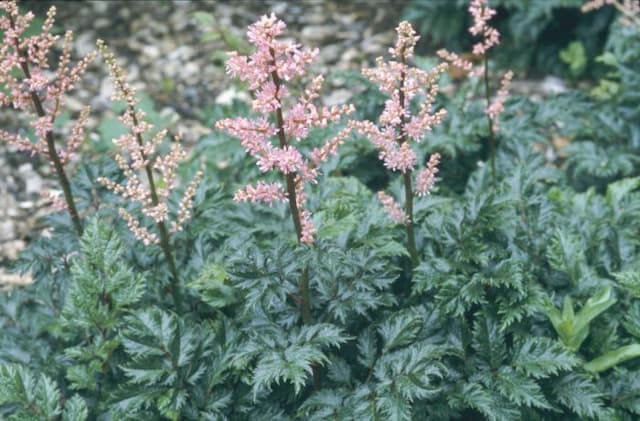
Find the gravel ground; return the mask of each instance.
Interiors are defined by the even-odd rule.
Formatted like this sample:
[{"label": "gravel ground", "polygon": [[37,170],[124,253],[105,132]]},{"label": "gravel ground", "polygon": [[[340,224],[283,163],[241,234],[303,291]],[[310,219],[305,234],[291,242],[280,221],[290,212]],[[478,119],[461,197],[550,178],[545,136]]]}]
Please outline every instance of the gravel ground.
[{"label": "gravel ground", "polygon": [[[403,2],[325,1],[284,2],[280,1],[175,1],[103,1],[61,2],[27,1],[22,3],[23,7],[33,10],[37,16],[44,16],[50,4],[57,6],[57,27],[74,30],[76,54],[81,55],[93,50],[97,39],[102,38],[119,57],[133,85],[150,96],[166,118],[175,122],[174,131],[182,133],[186,144],[192,144],[212,130],[202,124],[200,110],[214,103],[229,101],[236,93],[231,89],[221,64],[215,61],[215,54],[230,48],[223,40],[208,40],[207,33],[223,27],[227,32],[224,37],[244,39],[247,26],[263,14],[273,12],[287,21],[289,34],[305,45],[321,47],[321,54],[314,70],[325,73],[328,69],[358,69],[386,51],[394,37],[393,29],[399,20]],[[23,278],[10,275],[4,270],[33,237],[41,232],[41,217],[48,212],[49,203],[39,197],[42,190],[57,190],[57,184],[45,162],[16,151],[0,143],[0,285],[29,282]],[[77,113],[88,103],[92,108],[88,134],[93,137],[102,118],[110,115],[110,99],[111,85],[99,60],[89,70],[78,89],[72,92],[66,107],[73,113]],[[15,130],[27,124],[10,110],[1,110],[0,126]],[[208,12],[216,18],[212,31],[206,31],[194,16],[195,12]],[[350,91],[333,85],[328,102],[342,102],[350,96]]]}]

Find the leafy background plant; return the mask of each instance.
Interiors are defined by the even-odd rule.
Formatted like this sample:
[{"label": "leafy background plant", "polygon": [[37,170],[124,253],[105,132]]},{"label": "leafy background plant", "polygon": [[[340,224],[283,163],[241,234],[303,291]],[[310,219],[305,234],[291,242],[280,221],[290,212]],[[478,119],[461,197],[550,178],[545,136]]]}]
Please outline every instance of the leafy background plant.
[{"label": "leafy background plant", "polygon": [[[208,169],[195,197],[193,218],[174,239],[187,307],[178,313],[159,286],[167,276],[160,250],[137,243],[118,215],[111,193],[94,185],[97,176],[121,177],[113,162],[88,149],[72,181],[82,207],[92,214],[79,241],[64,213],[47,216],[51,235],[33,240],[14,269],[31,271],[36,282],[31,287],[14,289],[0,296],[0,418],[15,419],[354,419],[631,420],[640,416],[637,346],[640,341],[640,267],[638,261],[640,218],[640,175],[637,153],[640,125],[637,113],[640,87],[638,30],[613,22],[600,59],[608,72],[588,90],[574,90],[542,100],[516,95],[509,99],[499,128],[496,156],[497,182],[494,188],[487,163],[485,106],[472,81],[459,83],[453,93],[436,98],[450,115],[419,147],[421,159],[436,151],[444,156],[437,191],[415,203],[417,244],[422,261],[409,282],[402,227],[391,224],[374,195],[381,187],[400,192],[401,186],[377,167],[375,151],[362,139],[353,139],[326,165],[310,201],[319,228],[315,247],[297,246],[285,206],[259,207],[231,202],[237,188],[257,179],[260,174],[237,141],[217,131],[199,141],[180,173],[189,177],[203,165]],[[362,92],[353,99],[361,118],[377,118],[384,100],[362,79],[352,74],[347,81]],[[296,294],[298,278],[308,266],[315,324],[301,326]],[[208,125],[222,118],[249,113],[245,103],[207,109]],[[319,146],[332,134],[320,128],[309,134],[310,147]],[[320,366],[321,384],[315,388],[311,380],[312,366]],[[108,145],[113,135],[105,129],[99,144]],[[558,138],[569,140],[559,149]]]}]

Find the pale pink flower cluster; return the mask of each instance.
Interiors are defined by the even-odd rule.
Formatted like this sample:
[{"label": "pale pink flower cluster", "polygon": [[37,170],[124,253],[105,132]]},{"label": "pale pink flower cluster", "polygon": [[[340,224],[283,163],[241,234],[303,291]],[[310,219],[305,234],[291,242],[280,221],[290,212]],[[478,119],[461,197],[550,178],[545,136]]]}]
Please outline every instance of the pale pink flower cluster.
[{"label": "pale pink flower cluster", "polygon": [[[473,45],[472,49],[472,53],[477,56],[485,56],[490,49],[499,44],[500,40],[500,34],[498,30],[488,24],[492,17],[496,15],[496,10],[489,7],[488,0],[471,0],[468,10],[473,19],[473,23],[469,29],[470,33],[475,36],[482,36],[481,40]],[[482,68],[474,69],[472,62],[456,54],[445,49],[437,50],[437,55],[450,64],[472,75],[479,76],[482,72]]]},{"label": "pale pink flower cluster", "polygon": [[[381,56],[376,61],[376,68],[363,69],[363,74],[371,81],[378,84],[380,90],[390,96],[379,119],[382,128],[369,121],[355,121],[349,123],[359,134],[368,138],[379,150],[379,157],[388,169],[404,172],[411,171],[416,164],[416,155],[410,146],[410,141],[420,142],[426,133],[432,130],[433,126],[441,123],[447,112],[443,109],[433,111],[433,105],[439,90],[438,79],[448,66],[444,62],[427,72],[407,65],[405,61],[413,56],[403,49],[412,51],[417,39],[408,22],[402,22],[397,29],[398,39],[395,47],[390,49],[393,58],[398,59],[385,62]],[[420,109],[416,115],[410,115],[410,101],[419,94],[422,98]]]},{"label": "pale pink flower cluster", "polygon": [[406,225],[411,222],[409,218],[404,211],[400,205],[396,202],[392,196],[388,195],[382,191],[378,191],[378,198],[390,217],[394,222]]},{"label": "pale pink flower cluster", "polygon": [[242,189],[237,191],[234,197],[234,201],[239,202],[249,201],[253,203],[258,202],[263,202],[269,204],[271,204],[276,201],[287,201],[287,196],[283,189],[282,183],[269,183],[259,180],[255,186],[249,185]]},{"label": "pale pink flower cluster", "polygon": [[[115,56],[106,47],[101,39],[97,44],[107,64],[114,86],[113,99],[122,100],[127,104],[125,110],[119,119],[130,131],[113,140],[119,149],[115,158],[126,179],[126,183],[122,185],[100,176],[97,181],[124,199],[137,204],[141,207],[142,214],[151,219],[157,224],[163,224],[171,219],[169,207],[169,197],[177,185],[177,167],[187,156],[178,139],[172,143],[170,151],[163,155],[158,152],[158,147],[166,136],[166,130],[162,130],[152,135],[153,125],[145,120],[145,113],[137,107],[139,102],[135,95],[135,90],[127,83],[125,71],[117,64]],[[191,215],[190,211],[197,186],[204,175],[199,171],[187,187],[179,206],[175,220],[171,221],[171,231],[179,231]],[[135,217],[122,208],[118,211],[135,236],[146,245],[159,243],[158,235],[147,230]]]},{"label": "pale pink flower cluster", "polygon": [[498,117],[504,110],[504,103],[508,95],[508,91],[511,81],[513,77],[513,72],[509,70],[506,72],[501,81],[501,86],[495,97],[491,103],[487,108],[486,111],[489,116],[494,124],[494,130],[498,131]]},{"label": "pale pink flower cluster", "polygon": [[474,45],[472,49],[473,54],[480,56],[485,55],[487,51],[496,45],[498,45],[500,41],[500,34],[496,28],[492,27],[488,24],[489,20],[496,14],[496,10],[489,7],[488,4],[488,0],[472,0],[469,7],[469,12],[473,18],[473,25],[469,28],[469,32],[473,35],[478,36],[482,36],[482,40]]},{"label": "pale pink flower cluster", "polygon": [[416,181],[416,186],[415,191],[416,195],[421,196],[428,195],[435,184],[436,180],[436,175],[439,171],[437,167],[440,161],[441,157],[439,153],[435,153],[431,155],[426,167],[417,174]]},{"label": "pale pink flower cluster", "polygon": [[[242,117],[221,120],[216,123],[216,128],[240,139],[243,148],[257,160],[257,165],[263,173],[273,170],[281,172],[287,181],[287,191],[295,191],[295,200],[302,228],[299,241],[312,244],[315,231],[309,211],[304,208],[306,202],[305,183],[316,184],[318,175],[317,166],[334,154],[349,134],[349,129],[345,129],[324,145],[311,151],[307,159],[296,146],[291,144],[293,139],[299,141],[307,137],[310,129],[338,122],[342,116],[354,112],[354,107],[350,105],[327,107],[316,105],[314,101],[319,98],[324,78],[318,75],[311,81],[299,98],[295,99],[283,83],[305,74],[307,67],[319,53],[317,49],[309,50],[291,42],[279,39],[287,26],[273,14],[261,19],[249,27],[247,35],[249,40],[255,47],[255,52],[247,56],[230,51],[226,67],[229,74],[247,82],[254,93],[252,107],[254,111],[268,115],[252,119]],[[255,186],[249,186],[235,194],[235,200],[268,203],[291,199],[280,184],[260,182]],[[274,117],[272,122],[267,116]]]},{"label": "pale pink flower cluster", "polygon": [[65,211],[69,208],[67,204],[63,198],[60,191],[44,190],[40,192],[41,199],[45,202],[50,202],[51,208],[55,211]]},{"label": "pale pink flower cluster", "polygon": [[457,54],[449,51],[445,49],[439,49],[436,53],[440,58],[449,63],[454,67],[458,68],[466,73],[471,73],[473,69],[473,63]]},{"label": "pale pink flower cluster", "polygon": [[411,24],[407,21],[402,21],[396,29],[398,37],[395,46],[389,49],[389,53],[394,57],[399,58],[401,57],[406,60],[413,57],[415,46],[420,37],[416,33]]},{"label": "pale pink flower cluster", "polygon": [[[474,55],[483,57],[486,61],[486,54],[488,50],[499,44],[500,40],[500,35],[499,31],[488,23],[491,19],[496,14],[496,10],[489,7],[488,0],[471,0],[468,10],[473,19],[473,23],[469,30],[472,35],[478,36],[482,36],[482,40],[472,46],[472,51]],[[487,105],[485,111],[493,123],[494,127],[494,131],[498,131],[498,115],[504,111],[504,102],[508,95],[508,88],[513,77],[513,72],[509,70],[503,76],[500,89],[492,103]],[[456,54],[445,49],[441,49],[436,54],[447,62],[472,76],[480,77],[484,71],[482,66],[474,68],[472,63]]]},{"label": "pale pink flower cluster", "polygon": [[[0,106],[14,108],[33,116],[31,124],[37,137],[35,143],[21,136],[0,129],[0,139],[14,146],[19,150],[43,155],[51,159],[52,138],[54,123],[63,108],[66,94],[72,90],[96,55],[96,52],[91,52],[72,67],[71,62],[72,31],[68,31],[64,37],[63,48],[56,71],[51,71],[48,61],[52,47],[59,37],[50,33],[55,19],[56,8],[52,6],[48,12],[40,33],[36,35],[25,36],[25,32],[34,19],[33,13],[20,14],[15,0],[2,0],[0,4],[0,31],[4,32],[0,49]],[[71,158],[83,142],[85,128],[89,115],[88,107],[81,113],[72,129],[65,145],[55,144],[56,151],[63,165]],[[34,101],[40,104],[34,107]],[[55,165],[50,166],[55,172]]]},{"label": "pale pink flower cluster", "polygon": [[[375,68],[364,69],[363,74],[371,81],[378,84],[380,90],[390,96],[379,119],[380,127],[371,121],[353,121],[349,124],[357,133],[367,138],[379,151],[379,157],[388,169],[405,173],[412,173],[417,162],[417,155],[411,146],[411,142],[420,142],[433,126],[440,124],[446,115],[446,109],[434,110],[434,103],[439,90],[438,79],[447,68],[447,63],[439,64],[428,72],[408,65],[406,61],[412,57],[415,45],[419,38],[408,22],[401,22],[396,30],[398,35],[396,45],[390,49],[392,60],[385,62],[382,57],[377,58]],[[393,211],[392,198],[380,192],[378,197],[386,199],[384,205],[394,221],[404,221],[409,218],[400,218],[398,212]],[[427,186],[427,174],[421,173],[419,194],[426,194],[436,178]],[[421,99],[419,111],[413,116],[410,110],[412,100],[417,97]],[[429,171],[435,176],[439,155],[437,159],[430,161],[433,166]]]},{"label": "pale pink flower cluster", "polygon": [[615,0],[591,0],[583,4],[581,8],[581,11],[585,13],[599,9],[605,6],[606,5],[612,5],[617,1]]}]

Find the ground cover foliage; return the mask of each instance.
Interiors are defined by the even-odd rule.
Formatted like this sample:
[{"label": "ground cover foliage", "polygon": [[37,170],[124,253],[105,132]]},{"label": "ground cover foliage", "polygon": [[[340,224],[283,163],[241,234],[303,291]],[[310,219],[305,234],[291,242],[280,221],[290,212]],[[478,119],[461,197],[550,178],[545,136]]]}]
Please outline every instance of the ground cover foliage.
[{"label": "ground cover foliage", "polygon": [[[86,147],[69,176],[82,227],[80,236],[68,212],[51,213],[49,234],[33,240],[14,269],[31,272],[35,284],[0,295],[0,418],[13,420],[224,419],[545,420],[632,420],[640,417],[640,167],[639,157],[640,27],[615,15],[599,59],[608,72],[588,89],[574,90],[539,101],[513,94],[506,100],[497,131],[489,131],[483,80],[471,77],[455,81],[445,72],[439,85],[452,87],[434,97],[434,109],[447,109],[447,116],[412,147],[419,167],[437,152],[441,156],[437,183],[428,195],[415,197],[411,216],[417,259],[408,248],[405,224],[392,220],[375,194],[381,189],[403,201],[404,179],[377,160],[377,148],[356,131],[343,140],[346,119],[312,129],[294,146],[307,155],[330,139],[342,138],[338,153],[319,166],[315,184],[305,190],[304,207],[313,210],[313,242],[301,241],[287,203],[264,205],[234,201],[237,190],[261,180],[283,181],[281,174],[263,173],[236,138],[218,130],[198,143],[176,171],[183,184],[165,197],[168,209],[190,209],[190,220],[170,234],[170,244],[138,241],[140,227],[156,233],[157,220],[96,181],[100,177],[124,183],[132,176],[110,157],[119,152],[109,137]],[[359,73],[338,75],[359,89],[350,120],[378,122],[388,97]],[[258,116],[245,102],[206,110],[210,126],[229,118]],[[200,170],[203,179],[185,207],[183,191]],[[145,111],[144,118],[155,124],[153,104],[129,102]],[[417,57],[414,65],[428,72],[438,59]],[[120,208],[143,219],[132,228]],[[497,92],[503,70],[496,70],[489,80]],[[125,125],[109,131],[126,132]]]}]

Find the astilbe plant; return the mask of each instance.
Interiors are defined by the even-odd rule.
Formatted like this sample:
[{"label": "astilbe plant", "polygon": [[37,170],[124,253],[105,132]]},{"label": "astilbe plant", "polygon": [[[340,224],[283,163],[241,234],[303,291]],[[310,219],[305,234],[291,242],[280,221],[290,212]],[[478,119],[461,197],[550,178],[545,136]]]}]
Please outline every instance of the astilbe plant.
[{"label": "astilbe plant", "polygon": [[[291,42],[278,39],[287,26],[273,14],[262,18],[248,28],[247,37],[256,50],[248,56],[230,52],[226,72],[249,83],[249,88],[254,94],[252,109],[263,115],[255,118],[241,117],[217,121],[216,127],[240,139],[243,147],[252,157],[256,158],[259,169],[264,173],[274,170],[282,174],[285,180],[286,188],[279,182],[272,183],[260,181],[237,192],[234,198],[238,203],[243,201],[271,203],[278,201],[288,202],[298,242],[309,245],[313,243],[316,229],[313,223],[311,211],[305,207],[307,200],[306,185],[317,183],[319,172],[318,166],[336,153],[339,146],[348,136],[351,129],[347,128],[318,148],[313,148],[306,158],[301,150],[294,144],[306,139],[311,129],[339,121],[343,115],[351,113],[355,108],[350,105],[326,107],[314,104],[319,97],[324,79],[321,75],[312,79],[300,97],[294,99],[286,84],[294,78],[305,76],[308,66],[318,54],[318,49],[305,49]],[[311,309],[308,273],[305,269],[299,286],[302,318],[305,323],[311,323]],[[271,141],[275,136],[277,145]]]},{"label": "astilbe plant", "polygon": [[[358,133],[368,138],[379,150],[379,157],[389,170],[402,172],[405,195],[404,209],[401,209],[391,196],[383,192],[378,193],[379,199],[394,221],[405,225],[407,234],[407,243],[413,267],[417,266],[419,262],[414,229],[413,200],[415,195],[420,196],[428,194],[435,183],[440,157],[438,153],[432,154],[425,168],[418,172],[414,183],[412,177],[417,161],[417,155],[411,146],[412,142],[420,142],[433,126],[441,123],[446,114],[446,110],[440,109],[434,112],[434,104],[439,88],[438,81],[440,74],[448,68],[446,63],[440,64],[427,72],[411,66],[406,62],[413,57],[415,44],[419,38],[412,27],[408,22],[402,22],[397,28],[398,38],[394,48],[389,49],[393,60],[386,62],[382,57],[376,58],[377,67],[364,69],[364,75],[379,86],[382,91],[390,96],[379,119],[380,127],[370,121],[352,121],[348,124]],[[422,98],[419,111],[412,116],[411,109],[411,101],[417,97]]]},{"label": "astilbe plant", "polygon": [[[117,147],[115,159],[126,178],[126,184],[120,184],[101,176],[97,181],[127,201],[138,206],[143,216],[142,220],[128,212],[124,207],[119,208],[119,214],[127,223],[134,236],[146,245],[159,244],[162,249],[171,273],[172,281],[172,292],[176,305],[180,306],[180,295],[179,276],[171,244],[170,233],[180,231],[191,215],[191,209],[198,184],[204,174],[199,170],[186,188],[175,215],[170,212],[169,197],[177,186],[177,170],[179,163],[188,156],[178,141],[172,143],[170,152],[163,154],[158,150],[167,134],[167,130],[161,130],[153,134],[153,125],[145,120],[145,114],[138,106],[135,89],[127,82],[125,71],[118,65],[115,55],[108,50],[103,41],[99,40],[97,45],[108,67],[114,87],[112,100],[120,100],[126,102],[126,107],[119,120],[130,130],[113,141]],[[144,217],[153,221],[157,230],[156,234],[145,227]]]},{"label": "astilbe plant", "polygon": [[475,68],[472,62],[457,54],[444,49],[437,51],[438,56],[460,70],[467,73],[471,76],[483,78],[486,106],[485,110],[489,131],[489,139],[490,157],[493,183],[495,187],[495,162],[496,134],[499,129],[498,117],[504,110],[504,103],[508,95],[508,90],[514,73],[510,70],[506,71],[501,80],[500,88],[493,99],[491,97],[488,52],[500,43],[500,33],[496,28],[489,25],[489,21],[495,16],[496,10],[490,7],[487,0],[471,0],[468,10],[474,22],[468,29],[473,36],[479,36],[482,38],[472,46],[472,54],[480,59],[483,65]]},{"label": "astilbe plant", "polygon": [[50,68],[49,59],[52,48],[60,37],[51,33],[56,12],[55,6],[50,8],[38,34],[27,36],[26,32],[35,18],[33,12],[21,15],[15,0],[0,1],[0,29],[3,33],[3,41],[0,47],[0,84],[4,87],[0,91],[0,106],[14,108],[34,117],[31,122],[37,139],[33,142],[25,136],[0,129],[0,139],[14,146],[19,150],[41,155],[47,159],[56,175],[64,196],[64,201],[59,200],[55,195],[50,195],[55,208],[68,211],[77,234],[82,235],[82,225],[65,166],[83,142],[85,137],[85,128],[89,115],[89,108],[84,108],[62,145],[53,124],[63,111],[66,94],[73,89],[95,57],[97,52],[91,52],[72,67],[71,62],[71,55],[73,36],[72,31],[67,31],[64,36],[63,48],[55,71]]}]

